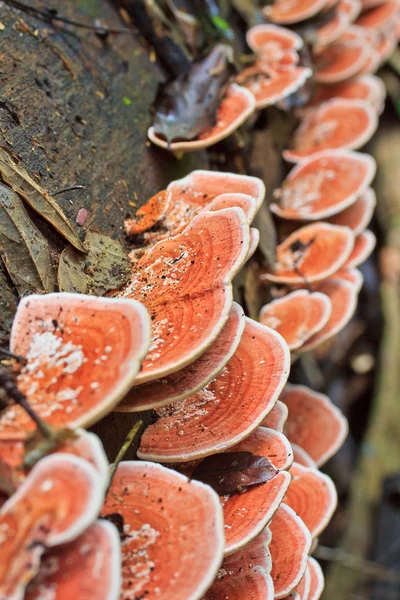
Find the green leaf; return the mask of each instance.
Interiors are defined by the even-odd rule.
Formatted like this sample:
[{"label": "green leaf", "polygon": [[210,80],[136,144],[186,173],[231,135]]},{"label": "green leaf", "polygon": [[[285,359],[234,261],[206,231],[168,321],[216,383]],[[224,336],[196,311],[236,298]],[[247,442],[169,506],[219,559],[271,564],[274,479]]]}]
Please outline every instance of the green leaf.
[{"label": "green leaf", "polygon": [[98,232],[88,230],[85,243],[89,251],[85,256],[69,245],[61,254],[58,269],[58,282],[60,291],[69,292],[75,292],[96,295],[103,295],[108,291],[121,288],[129,279],[130,269],[130,261],[120,242]]},{"label": "green leaf", "polygon": [[16,193],[5,185],[0,184],[0,243],[2,247],[4,264],[17,290],[21,294],[43,291],[49,292],[54,291],[56,282],[51,253],[46,240],[31,220],[24,206],[23,202]]},{"label": "green leaf", "polygon": [[60,207],[48,193],[35,181],[30,176],[20,165],[16,163],[5,148],[0,148],[0,173],[3,180],[8,185],[16,192],[36,211],[46,220],[51,223],[56,230],[75,247],[79,250],[85,252],[85,248],[68,219]]},{"label": "green leaf", "polygon": [[230,31],[230,27],[228,23],[221,17],[217,15],[213,15],[212,14],[211,19],[216,28],[224,32],[226,32]]}]

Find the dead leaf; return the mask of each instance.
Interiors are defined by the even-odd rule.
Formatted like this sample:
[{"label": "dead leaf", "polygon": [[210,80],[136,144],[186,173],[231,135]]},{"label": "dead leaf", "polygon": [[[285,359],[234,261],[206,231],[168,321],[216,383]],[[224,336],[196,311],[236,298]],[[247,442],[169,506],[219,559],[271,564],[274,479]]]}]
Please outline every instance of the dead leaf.
[{"label": "dead leaf", "polygon": [[9,333],[16,309],[17,303],[9,284],[5,274],[2,269],[2,265],[0,263],[0,345],[6,347],[8,344]]},{"label": "dead leaf", "polygon": [[190,140],[195,138],[202,132],[215,125],[217,111],[227,83],[232,71],[231,61],[232,57],[232,51],[229,45],[218,44],[206,58],[193,64],[189,72],[183,74],[173,81],[165,85],[159,92],[155,105],[156,113],[154,121],[154,129],[156,134],[163,137],[170,143],[178,139]]},{"label": "dead leaf", "polygon": [[4,264],[16,288],[20,294],[42,291],[50,292],[55,290],[56,280],[50,251],[46,240],[31,220],[25,209],[23,202],[16,193],[5,185],[0,184],[0,243],[2,247]]},{"label": "dead leaf", "polygon": [[249,487],[256,485],[265,483],[272,479],[278,472],[269,461],[266,457],[253,455],[252,452],[229,452],[213,455],[206,458],[196,467],[192,474],[192,478],[208,484],[221,496],[244,490]]},{"label": "dead leaf", "polygon": [[70,245],[61,253],[58,270],[58,283],[60,291],[69,292],[75,292],[96,295],[103,295],[108,291],[119,288],[128,281],[130,270],[130,261],[120,242],[112,239],[107,235],[93,231],[88,231],[85,240],[88,252],[85,256]]},{"label": "dead leaf", "polygon": [[11,187],[16,192],[36,211],[46,220],[67,240],[80,251],[85,252],[85,248],[66,216],[60,207],[50,195],[35,181],[28,174],[11,156],[5,148],[0,148],[0,171],[3,181]]}]

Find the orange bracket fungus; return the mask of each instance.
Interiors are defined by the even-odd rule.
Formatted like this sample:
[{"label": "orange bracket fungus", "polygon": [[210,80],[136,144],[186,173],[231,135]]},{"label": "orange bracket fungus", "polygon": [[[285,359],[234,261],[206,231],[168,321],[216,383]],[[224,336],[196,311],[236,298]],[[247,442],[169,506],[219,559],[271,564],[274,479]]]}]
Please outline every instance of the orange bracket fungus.
[{"label": "orange bracket fungus", "polygon": [[317,82],[327,84],[333,84],[341,82],[360,73],[368,59],[369,53],[368,45],[366,43],[365,35],[362,29],[358,27],[349,27],[337,40],[320,51],[315,57],[316,63],[316,73],[315,77]]},{"label": "orange bracket fungus", "polygon": [[291,2],[287,2],[287,0],[275,0],[271,6],[268,6],[263,9],[263,14],[267,19],[279,24],[295,24],[310,18],[320,12],[326,6],[326,0],[294,0]]},{"label": "orange bracket fungus", "polygon": [[338,39],[348,28],[351,23],[353,23],[359,14],[361,9],[361,4],[359,0],[340,0],[335,9],[335,13],[332,19],[317,28],[317,41],[314,47],[317,51]]},{"label": "orange bracket fungus", "polygon": [[361,14],[357,19],[356,24],[363,27],[373,29],[379,31],[384,31],[391,27],[395,21],[399,18],[400,12],[400,6],[398,0],[389,0],[380,4]]},{"label": "orange bracket fungus", "polygon": [[272,539],[269,547],[272,560],[272,569],[271,574],[274,582],[275,598],[283,598],[289,594],[300,582],[306,569],[308,556],[311,547],[312,539],[310,534],[304,523],[288,505],[282,503],[275,514],[269,526],[272,534]]},{"label": "orange bracket fungus", "polygon": [[41,459],[11,498],[7,500],[0,511],[1,550],[0,575],[0,598],[17,599],[23,598],[25,587],[38,572],[42,555],[45,549],[72,541],[83,532],[95,520],[102,506],[104,494],[104,488],[100,479],[94,468],[86,460],[67,454],[55,454]]},{"label": "orange bracket fungus", "polygon": [[291,148],[283,152],[284,158],[290,162],[297,162],[322,150],[329,149],[357,149],[363,146],[373,135],[377,127],[378,122],[376,112],[368,102],[360,100],[335,98],[323,103],[315,110],[305,117],[291,139]]},{"label": "orange bracket fungus", "polygon": [[308,455],[306,451],[295,443],[291,442],[293,453],[293,458],[296,463],[305,467],[309,467],[314,468],[316,467],[315,461]]},{"label": "orange bracket fungus", "polygon": [[118,412],[134,412],[162,407],[177,401],[182,400],[199,391],[218,375],[235,352],[241,339],[245,324],[243,309],[234,302],[228,319],[222,331],[214,343],[196,360],[182,370],[157,380],[132,388],[121,402],[114,410]]},{"label": "orange bracket fungus", "polygon": [[197,394],[175,404],[157,410],[159,419],[146,429],[141,439],[138,455],[141,459],[148,459],[160,462],[186,462],[226,450],[236,444],[250,434],[272,409],[287,379],[290,366],[290,353],[284,339],[273,330],[246,318],[245,328],[236,352],[218,376]]},{"label": "orange bracket fungus", "polygon": [[222,561],[224,548],[224,532],[222,512],[218,496],[210,487],[200,482],[189,480],[181,474],[160,465],[147,462],[121,462],[117,469],[103,507],[102,517],[121,520],[123,534],[121,543],[122,563],[122,598],[156,597],[162,600],[200,600],[214,580]]},{"label": "orange bracket fungus", "polygon": [[204,600],[240,600],[273,600],[274,596],[273,582],[270,574],[272,566],[268,548],[271,538],[270,530],[266,528],[259,536],[244,548],[232,555],[225,558],[214,582],[205,595]]},{"label": "orange bracket fungus", "polygon": [[347,421],[339,409],[335,407],[327,396],[316,392],[304,386],[298,385],[287,385],[281,396],[281,401],[287,405],[289,413],[284,429],[285,434],[291,442],[300,445],[315,462],[318,467],[324,464],[341,446],[347,434],[348,428]]},{"label": "orange bracket fungus", "polygon": [[216,117],[216,121],[215,125],[204,131],[193,140],[185,140],[169,143],[164,139],[156,134],[153,126],[148,129],[148,137],[155,145],[173,152],[192,152],[209,147],[226,138],[236,130],[248,119],[255,109],[255,100],[253,95],[244,87],[233,83],[229,87],[221,101]]},{"label": "orange bracket fungus", "polygon": [[323,572],[319,564],[313,557],[308,557],[308,563],[307,568],[310,574],[310,590],[308,600],[320,600],[324,587],[324,577]]},{"label": "orange bracket fungus", "polygon": [[296,513],[302,520],[309,530],[313,538],[317,537],[325,528],[328,524],[337,506],[337,492],[332,480],[326,475],[314,468],[309,468],[293,463],[290,469],[292,479],[284,500]]},{"label": "orange bracket fungus", "polygon": [[277,261],[272,272],[267,272],[261,275],[261,279],[281,283],[298,284],[318,282],[332,275],[343,266],[351,254],[354,244],[354,235],[350,228],[337,226],[322,222],[316,222],[298,229],[290,235],[277,247],[276,252]]},{"label": "orange bracket fungus", "polygon": [[180,235],[159,242],[147,251],[137,264],[133,272],[131,281],[125,289],[120,292],[121,297],[138,299],[148,308],[152,321],[152,342],[150,350],[142,364],[142,369],[136,378],[135,385],[158,379],[180,370],[196,360],[216,340],[229,316],[232,303],[232,290],[231,281],[246,259],[249,247],[249,228],[243,211],[237,207],[213,212],[206,211],[198,215]]},{"label": "orange bracket fungus", "polygon": [[260,313],[260,322],[263,324],[272,328],[282,335],[291,351],[299,348],[312,336],[317,332],[321,330],[328,321],[332,309],[330,299],[325,295],[317,292],[313,293],[303,290],[298,290],[271,302],[263,307]]},{"label": "orange bracket fungus", "polygon": [[246,259],[247,260],[248,260],[253,256],[257,249],[260,241],[260,233],[258,229],[256,228],[251,227],[249,231],[250,235],[250,240],[248,253]]},{"label": "orange bracket fungus", "polygon": [[[13,353],[26,357],[26,363],[21,369],[17,378],[18,387],[26,396],[31,406],[46,422],[59,427],[89,426],[110,411],[131,387],[149,347],[151,330],[149,317],[145,308],[137,301],[97,297],[65,293],[28,296],[21,300],[12,328],[10,348]],[[0,440],[24,439],[35,428],[35,424],[20,406],[13,405],[0,415]]]},{"label": "orange bracket fungus", "polygon": [[363,276],[361,272],[357,269],[353,268],[351,269],[347,269],[343,268],[335,273],[334,278],[346,281],[350,283],[354,286],[358,293],[361,289],[363,284]]},{"label": "orange bracket fungus", "polygon": [[288,490],[291,478],[286,470],[291,466],[293,457],[290,444],[283,434],[263,427],[258,427],[253,433],[239,444],[230,449],[230,452],[250,452],[255,456],[265,457],[271,464],[273,471],[269,479],[263,481],[258,485],[252,485],[243,491],[221,496],[221,502],[223,507],[226,543],[225,554],[229,555],[244,547],[262,531],[274,515]]},{"label": "orange bracket fungus", "polygon": [[[372,188],[368,188],[363,194],[361,194],[353,204],[341,212],[333,216],[329,220],[329,222],[336,225],[346,226],[352,229],[355,236],[361,235],[371,220],[376,204],[376,198],[375,193]],[[357,238],[355,244],[355,249],[357,246]]]},{"label": "orange bracket fungus", "polygon": [[[294,167],[283,183],[282,187],[274,192],[274,197],[279,201],[270,205],[271,210],[280,217],[285,219],[313,221],[326,218],[339,213],[353,204],[365,192],[375,176],[376,168],[375,160],[368,155],[346,150],[326,150],[303,160]],[[337,225],[347,225],[346,221],[341,223]],[[368,203],[372,199],[368,198]]]},{"label": "orange bracket fungus", "polygon": [[25,600],[44,600],[48,598],[54,600],[71,600],[75,598],[81,600],[120,600],[121,563],[120,558],[120,538],[117,528],[111,523],[105,520],[97,520],[88,529],[72,542],[53,549],[44,555],[39,573],[29,585],[25,594]]},{"label": "orange bracket fungus", "polygon": [[295,587],[294,592],[298,594],[299,598],[299,600],[308,600],[311,584],[311,576],[307,565],[306,569],[302,578],[299,584]]},{"label": "orange bracket fungus", "polygon": [[284,425],[288,416],[288,410],[285,404],[278,400],[273,408],[267,416],[263,420],[261,423],[261,426],[275,430],[282,433]]},{"label": "orange bracket fungus", "polygon": [[303,41],[300,35],[289,29],[270,24],[261,24],[251,27],[246,34],[246,41],[253,52],[257,54],[264,54],[271,64],[278,64],[282,66],[289,62],[289,65],[292,64],[292,60],[281,62],[288,56],[286,55],[299,50],[303,47]]},{"label": "orange bracket fungus", "polygon": [[128,235],[137,235],[144,232],[153,227],[162,220],[169,211],[172,197],[172,193],[170,191],[164,190],[155,195],[142,207],[138,209],[135,218],[126,220],[125,223],[125,229]]},{"label": "orange bracket fungus", "polygon": [[368,230],[364,230],[360,235],[356,237],[354,247],[349,257],[343,266],[344,268],[349,269],[357,267],[363,263],[370,255],[373,251],[375,247],[376,243],[376,238],[372,231]]},{"label": "orange bracket fungus", "polygon": [[330,298],[332,307],[331,314],[325,326],[318,332],[311,337],[299,350],[299,352],[306,352],[318,346],[335,335],[345,327],[352,317],[355,311],[357,302],[358,288],[355,284],[343,279],[336,279],[334,275],[334,278],[326,280],[319,284],[318,291],[324,294]]}]

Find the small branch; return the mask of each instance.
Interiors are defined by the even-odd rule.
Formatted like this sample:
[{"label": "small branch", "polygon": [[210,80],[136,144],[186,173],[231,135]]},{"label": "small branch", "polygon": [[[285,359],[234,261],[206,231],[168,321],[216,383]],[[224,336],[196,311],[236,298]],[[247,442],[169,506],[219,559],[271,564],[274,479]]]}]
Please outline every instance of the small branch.
[{"label": "small branch", "polygon": [[55,13],[48,11],[42,11],[31,6],[29,6],[18,0],[4,0],[4,3],[26,13],[44,20],[49,23],[56,21],[59,22],[76,27],[94,31],[98,33],[108,33],[112,34],[131,33],[135,28],[115,28],[92,24],[87,24],[64,17],[59,16]]},{"label": "small branch", "polygon": [[80,185],[74,185],[55,192],[51,195],[55,196],[69,191],[84,189],[85,189],[86,186]]},{"label": "small branch", "polygon": [[108,486],[106,492],[106,496],[108,492],[117,469],[119,464],[122,460],[129,448],[132,444],[136,436],[141,428],[143,424],[143,420],[138,420],[132,428],[127,435],[123,444],[119,451],[115,460],[110,470],[110,476]]},{"label": "small branch", "polygon": [[317,546],[314,555],[319,559],[329,561],[339,562],[343,567],[360,572],[364,575],[379,580],[394,582],[400,582],[400,572],[385,567],[375,562],[366,560],[356,556],[351,555],[340,548],[336,549],[323,546]]},{"label": "small branch", "polygon": [[22,356],[16,354],[4,348],[0,348],[0,354],[3,354],[18,361],[18,362],[25,363],[26,363],[26,358]]}]

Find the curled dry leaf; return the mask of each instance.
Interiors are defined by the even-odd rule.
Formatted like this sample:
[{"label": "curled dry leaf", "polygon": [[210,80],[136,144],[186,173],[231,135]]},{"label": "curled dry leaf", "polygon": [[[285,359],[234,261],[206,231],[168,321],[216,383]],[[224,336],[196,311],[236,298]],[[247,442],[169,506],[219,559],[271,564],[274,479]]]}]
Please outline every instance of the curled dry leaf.
[{"label": "curled dry leaf", "polygon": [[130,261],[121,244],[118,240],[114,240],[105,234],[93,231],[88,231],[85,241],[88,251],[87,255],[80,252],[68,245],[61,254],[58,269],[58,284],[61,292],[75,292],[83,294],[103,295],[108,291],[121,288],[128,281],[130,272]]},{"label": "curled dry leaf", "polygon": [[68,219],[60,207],[50,195],[35,181],[29,175],[12,157],[9,151],[5,147],[0,147],[0,171],[3,181],[11,187],[16,192],[36,211],[45,219],[52,224],[55,229],[78,250],[85,252],[85,248]]},{"label": "curled dry leaf", "polygon": [[220,495],[230,494],[239,491],[243,491],[249,487],[267,482],[275,476],[278,472],[276,469],[265,456],[256,456],[250,452],[243,451],[239,452],[230,452],[212,455],[204,459],[195,469],[192,474],[192,478],[208,484]]},{"label": "curled dry leaf", "polygon": [[24,294],[37,291],[44,291],[49,292],[54,291],[56,282],[52,259],[48,244],[43,236],[31,220],[25,209],[23,202],[15,192],[5,185],[0,184],[0,243],[3,252],[2,257],[10,277],[19,293]]},{"label": "curled dry leaf", "polygon": [[222,96],[225,87],[231,74],[230,62],[231,50],[228,45],[218,44],[206,58],[193,64],[189,72],[182,75],[164,87],[160,92],[156,102],[156,112],[154,122],[154,133],[166,139],[169,144],[178,139],[192,140],[201,133],[215,124],[216,115]]}]

